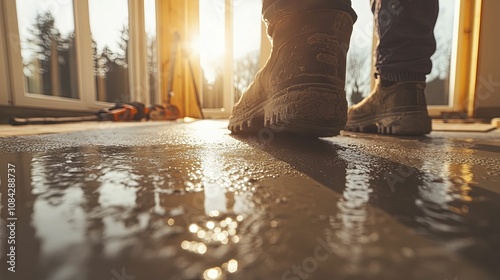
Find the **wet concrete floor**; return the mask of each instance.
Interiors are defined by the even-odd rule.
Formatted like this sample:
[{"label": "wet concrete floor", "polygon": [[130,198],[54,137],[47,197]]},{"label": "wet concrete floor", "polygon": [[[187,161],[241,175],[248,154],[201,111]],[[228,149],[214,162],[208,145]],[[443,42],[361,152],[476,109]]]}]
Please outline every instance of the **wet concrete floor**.
[{"label": "wet concrete floor", "polygon": [[[355,134],[323,139],[297,139],[269,130],[256,137],[232,137],[223,121],[200,121],[191,123],[160,124],[52,135],[0,138],[1,217],[0,224],[1,279],[100,279],[111,280],[202,279],[410,279],[462,280],[500,279],[500,132],[481,134],[459,134],[433,133],[430,137],[402,138]],[[16,203],[9,205],[9,199],[13,197]]]}]

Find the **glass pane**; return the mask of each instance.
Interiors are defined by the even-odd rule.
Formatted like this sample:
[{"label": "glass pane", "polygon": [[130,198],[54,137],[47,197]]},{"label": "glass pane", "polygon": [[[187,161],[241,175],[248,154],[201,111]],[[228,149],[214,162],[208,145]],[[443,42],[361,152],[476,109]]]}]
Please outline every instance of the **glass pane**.
[{"label": "glass pane", "polygon": [[156,15],[156,0],[145,0],[145,22],[146,26],[147,46],[148,70],[149,76],[150,96],[150,100],[151,104],[157,104],[161,103],[159,95],[158,66],[157,34]]},{"label": "glass pane", "polygon": [[90,24],[92,36],[92,42],[94,70],[97,96],[97,101],[112,102],[130,102],[129,74],[128,65],[129,30],[128,7],[128,0],[89,0],[89,8]]},{"label": "glass pane", "polygon": [[19,32],[21,44],[21,54],[24,67],[25,91],[30,93],[79,99],[78,87],[76,57],[75,27],[72,1],[63,1],[55,6],[44,1],[34,0],[17,0],[17,14],[19,22]]},{"label": "glass pane", "polygon": [[351,38],[350,48],[348,54],[347,61],[346,84],[346,89],[347,99],[350,105],[358,103],[365,97],[369,95],[371,87],[372,68],[373,32],[373,15],[371,11],[369,1],[352,1],[352,6],[358,15],[358,18],[355,24]]},{"label": "glass pane", "polygon": [[434,31],[437,44],[437,48],[435,53],[432,57],[433,66],[432,71],[427,77],[427,82],[426,97],[428,105],[449,105],[449,96],[451,53],[452,49],[454,32],[453,33],[456,0],[440,0],[440,9],[438,19]]},{"label": "glass pane", "polygon": [[233,69],[233,81],[235,102],[237,102],[243,93],[254,79],[255,75],[259,69],[261,41],[261,18],[262,0],[234,0],[233,19],[233,42],[234,46]]},{"label": "glass pane", "polygon": [[200,57],[202,69],[203,84],[202,91],[202,104],[203,108],[224,108],[224,79],[223,79],[225,44],[225,0],[200,0]]}]

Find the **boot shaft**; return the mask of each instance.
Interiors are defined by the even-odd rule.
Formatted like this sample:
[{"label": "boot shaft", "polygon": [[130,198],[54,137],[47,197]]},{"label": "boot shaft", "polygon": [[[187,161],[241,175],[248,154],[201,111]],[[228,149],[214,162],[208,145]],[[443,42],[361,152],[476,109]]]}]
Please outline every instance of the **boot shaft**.
[{"label": "boot shaft", "polygon": [[349,13],[336,10],[311,10],[288,15],[278,20],[269,23],[270,36],[272,40],[273,52],[269,64],[271,72],[269,76],[270,80],[270,86],[275,87],[277,91],[294,85],[308,83],[320,83],[332,84],[344,89],[346,70],[346,59],[353,26],[353,20]]},{"label": "boot shaft", "polygon": [[291,86],[301,84],[329,84],[344,88],[346,71],[346,58],[353,26],[354,20],[349,12],[327,9],[318,9],[286,13],[282,13],[282,17],[277,18],[267,21],[268,27],[268,34],[272,42],[272,54],[267,66],[270,85],[277,92]]}]

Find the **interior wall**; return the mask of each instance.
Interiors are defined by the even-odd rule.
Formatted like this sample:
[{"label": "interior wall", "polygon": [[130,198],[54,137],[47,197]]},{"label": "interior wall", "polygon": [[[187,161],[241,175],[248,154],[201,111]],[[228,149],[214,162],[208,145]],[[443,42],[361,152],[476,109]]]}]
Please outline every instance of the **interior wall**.
[{"label": "interior wall", "polygon": [[474,116],[480,118],[485,118],[500,117],[500,38],[498,28],[500,25],[500,17],[497,15],[500,10],[500,1],[496,0],[482,0],[481,28],[480,33],[478,51],[478,66],[474,110]]},{"label": "interior wall", "polygon": [[[161,94],[162,98],[162,102],[166,100],[167,91],[169,87],[169,82],[173,76],[173,91],[175,95],[172,98],[171,103],[179,108],[181,112],[181,117],[190,117],[199,118],[201,114],[197,105],[194,81],[196,81],[196,88],[200,88],[199,82],[201,73],[199,59],[199,53],[194,47],[199,35],[199,0],[167,0],[159,1],[158,7],[160,14],[159,34],[160,50],[162,90]],[[179,34],[179,39],[175,47],[174,33]],[[173,75],[170,70],[172,62],[175,65]],[[191,65],[194,76],[191,73],[190,65]]]}]

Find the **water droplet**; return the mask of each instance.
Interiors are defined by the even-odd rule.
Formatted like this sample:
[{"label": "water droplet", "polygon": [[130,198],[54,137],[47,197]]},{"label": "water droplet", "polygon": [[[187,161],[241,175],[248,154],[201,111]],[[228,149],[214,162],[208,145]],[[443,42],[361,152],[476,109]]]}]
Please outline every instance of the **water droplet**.
[{"label": "water droplet", "polygon": [[220,279],[221,275],[222,277],[222,272],[221,268],[217,267],[212,268],[208,269],[203,273],[204,280],[215,280]]},{"label": "water droplet", "polygon": [[207,252],[207,248],[205,244],[200,244],[197,249],[197,251],[198,253],[203,255],[204,254]]},{"label": "water droplet", "polygon": [[206,234],[206,232],[202,230],[199,230],[197,234],[198,238],[202,239],[205,238]]},{"label": "water droplet", "polygon": [[227,265],[227,269],[229,273],[235,273],[238,269],[238,262],[235,260],[233,259],[229,261]]},{"label": "water droplet", "polygon": [[195,224],[191,224],[189,227],[189,231],[192,233],[197,233],[199,229],[199,227]]},{"label": "water droplet", "polygon": [[190,248],[190,242],[185,240],[183,242],[182,240],[181,247],[182,249],[187,250]]}]

